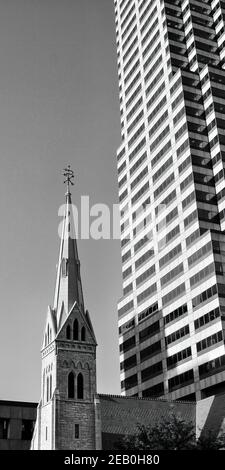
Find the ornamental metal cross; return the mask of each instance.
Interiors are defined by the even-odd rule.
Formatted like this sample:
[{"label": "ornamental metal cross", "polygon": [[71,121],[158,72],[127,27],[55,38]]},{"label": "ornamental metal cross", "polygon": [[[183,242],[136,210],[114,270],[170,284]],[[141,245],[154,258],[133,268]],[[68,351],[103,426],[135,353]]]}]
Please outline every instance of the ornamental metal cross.
[{"label": "ornamental metal cross", "polygon": [[69,164],[66,169],[65,167],[64,171],[63,169],[64,173],[63,174],[66,179],[65,178],[64,184],[67,184],[67,190],[69,193],[70,185],[74,185],[73,181],[71,180],[74,178],[74,174],[73,169],[72,171]]}]

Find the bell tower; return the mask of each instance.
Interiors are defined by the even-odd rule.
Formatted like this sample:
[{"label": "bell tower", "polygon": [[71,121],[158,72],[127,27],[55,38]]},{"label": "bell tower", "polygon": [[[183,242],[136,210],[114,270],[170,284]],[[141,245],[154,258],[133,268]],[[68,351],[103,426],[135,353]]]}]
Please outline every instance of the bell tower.
[{"label": "bell tower", "polygon": [[66,199],[58,263],[53,307],[48,307],[43,343],[41,351],[42,362],[41,397],[37,411],[37,418],[32,441],[31,449],[51,449],[62,450],[67,449],[92,450],[101,448],[96,392],[96,340],[89,313],[85,310],[84,303],[76,238],[75,233],[70,187],[73,183],[74,174],[68,165],[64,173],[67,186]]}]

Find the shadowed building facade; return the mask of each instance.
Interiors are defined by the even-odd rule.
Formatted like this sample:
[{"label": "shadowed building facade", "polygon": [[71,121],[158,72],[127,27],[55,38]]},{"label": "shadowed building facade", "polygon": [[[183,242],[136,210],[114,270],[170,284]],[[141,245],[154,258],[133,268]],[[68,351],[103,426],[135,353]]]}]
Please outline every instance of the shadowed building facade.
[{"label": "shadowed building facade", "polygon": [[224,171],[225,153],[225,2],[220,0],[114,0],[122,142],[117,153],[121,232],[123,295],[118,305],[121,382],[122,394],[143,397],[164,397],[175,400],[197,400],[225,390],[225,353],[224,338],[225,300],[225,175]]}]

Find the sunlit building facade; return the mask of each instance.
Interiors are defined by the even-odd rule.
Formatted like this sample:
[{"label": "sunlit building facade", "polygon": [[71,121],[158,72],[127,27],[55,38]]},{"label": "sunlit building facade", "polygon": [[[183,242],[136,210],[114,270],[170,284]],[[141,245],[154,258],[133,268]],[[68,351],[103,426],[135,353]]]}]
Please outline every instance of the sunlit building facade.
[{"label": "sunlit building facade", "polygon": [[120,205],[123,295],[118,304],[121,381],[121,394],[142,397],[165,397],[171,399],[197,400],[225,390],[225,348],[224,344],[225,300],[225,86],[225,1],[165,0],[114,0],[115,14],[121,124],[121,144],[117,153],[119,196]]}]

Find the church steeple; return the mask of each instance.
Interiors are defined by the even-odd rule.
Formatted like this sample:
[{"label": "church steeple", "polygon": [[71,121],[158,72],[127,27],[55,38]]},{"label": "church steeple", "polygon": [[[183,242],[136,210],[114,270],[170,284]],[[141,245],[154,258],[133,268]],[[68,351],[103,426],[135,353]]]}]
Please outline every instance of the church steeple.
[{"label": "church steeple", "polygon": [[51,449],[96,449],[99,433],[95,402],[96,394],[96,340],[89,313],[85,311],[80,273],[80,266],[75,235],[70,187],[74,176],[69,166],[64,172],[66,178],[67,188],[56,281],[54,305],[48,308],[42,348],[41,352],[42,358],[42,374],[41,397],[37,411],[37,418],[31,448],[44,450]]},{"label": "church steeple", "polygon": [[54,301],[54,306],[53,306],[55,313],[58,327],[62,320],[62,315],[64,318],[69,315],[70,311],[76,302],[81,311],[84,313],[84,304],[80,271],[80,261],[79,261],[74,223],[73,211],[70,188],[70,185],[73,185],[73,181],[74,175],[69,165],[68,168],[64,170],[64,175],[66,178],[65,182],[67,185],[66,199],[61,237],[60,249],[58,262]]}]

